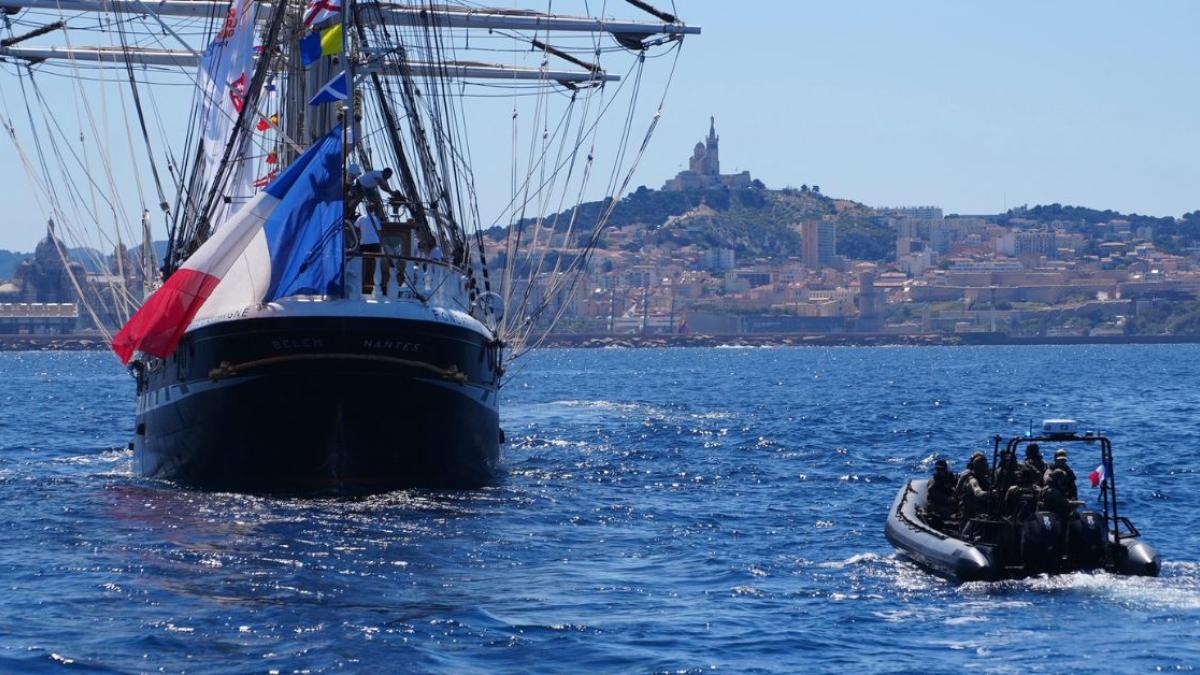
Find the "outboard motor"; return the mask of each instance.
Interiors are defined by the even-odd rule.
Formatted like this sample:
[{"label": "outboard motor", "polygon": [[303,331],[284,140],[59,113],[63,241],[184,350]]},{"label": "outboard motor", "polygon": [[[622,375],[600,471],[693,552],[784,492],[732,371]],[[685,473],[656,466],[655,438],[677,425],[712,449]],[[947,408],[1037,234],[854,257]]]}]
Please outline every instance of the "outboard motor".
[{"label": "outboard motor", "polygon": [[1106,538],[1106,529],[1105,520],[1099,513],[1086,511],[1077,514],[1069,520],[1067,551],[1069,563],[1072,570],[1088,570],[1100,568],[1104,565],[1104,550]]},{"label": "outboard motor", "polygon": [[1063,525],[1059,516],[1051,511],[1037,511],[1032,518],[1024,523],[1021,532],[1021,558],[1028,571],[1055,571],[1059,565],[1063,538]]}]

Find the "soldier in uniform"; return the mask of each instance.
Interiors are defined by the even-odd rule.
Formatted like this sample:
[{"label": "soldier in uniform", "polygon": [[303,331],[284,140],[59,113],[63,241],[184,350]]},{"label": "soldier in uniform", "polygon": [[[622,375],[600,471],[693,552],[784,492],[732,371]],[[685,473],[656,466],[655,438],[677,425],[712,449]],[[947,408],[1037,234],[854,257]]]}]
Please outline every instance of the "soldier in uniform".
[{"label": "soldier in uniform", "polygon": [[1055,457],[1054,461],[1048,468],[1044,476],[1044,483],[1049,485],[1051,473],[1056,470],[1062,471],[1065,475],[1065,482],[1061,489],[1068,500],[1077,500],[1078,496],[1076,480],[1076,475],[1067,463],[1067,453],[1065,449],[1059,448],[1055,453]]},{"label": "soldier in uniform", "polygon": [[989,469],[986,457],[982,452],[977,452],[972,455],[969,467],[960,477],[955,492],[956,500],[959,506],[959,520],[964,528],[968,526],[970,519],[987,512],[990,486]]},{"label": "soldier in uniform", "polygon": [[1018,482],[1018,475],[1020,467],[1013,452],[1006,449],[1001,451],[999,463],[992,478],[992,486],[1002,493]]},{"label": "soldier in uniform", "polygon": [[955,479],[948,469],[948,462],[944,459],[938,459],[935,463],[932,476],[928,484],[925,511],[926,520],[934,527],[940,530],[945,529],[947,523],[953,519],[956,511],[955,496]]},{"label": "soldier in uniform", "polygon": [[1052,467],[1047,474],[1046,485],[1042,488],[1038,502],[1039,510],[1052,511],[1065,520],[1074,508],[1068,491],[1074,487],[1074,483],[1063,470]]},{"label": "soldier in uniform", "polygon": [[1028,476],[1023,479],[1026,481],[1031,481],[1040,487],[1044,482],[1044,477],[1047,467],[1038,444],[1032,443],[1026,446],[1025,460],[1022,464],[1022,472]]}]

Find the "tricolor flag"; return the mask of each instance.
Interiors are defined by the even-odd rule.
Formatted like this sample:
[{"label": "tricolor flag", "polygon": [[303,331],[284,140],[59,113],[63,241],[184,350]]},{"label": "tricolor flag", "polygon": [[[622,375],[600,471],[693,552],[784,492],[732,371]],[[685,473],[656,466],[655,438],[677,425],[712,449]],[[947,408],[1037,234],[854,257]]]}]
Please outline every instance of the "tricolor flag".
[{"label": "tricolor flag", "polygon": [[113,339],[112,348],[125,364],[137,351],[164,359],[173,352],[189,326],[263,302],[298,294],[337,295],[342,291],[342,129],[338,127],[312,146],[274,181],[234,215],[190,256],[144,304]]},{"label": "tricolor flag", "polygon": [[306,67],[324,56],[340,55],[343,48],[344,32],[341,24],[337,24],[321,32],[314,31],[300,41],[301,63]]},{"label": "tricolor flag", "polygon": [[1111,475],[1111,471],[1106,462],[1102,461],[1101,465],[1096,468],[1089,476],[1093,488],[1097,487]]},{"label": "tricolor flag", "polygon": [[303,23],[307,28],[331,18],[341,16],[342,8],[340,0],[313,0],[307,4],[303,19]]},{"label": "tricolor flag", "polygon": [[343,71],[336,76],[322,87],[313,98],[309,100],[309,105],[317,105],[329,102],[347,100],[349,88],[347,74]]}]

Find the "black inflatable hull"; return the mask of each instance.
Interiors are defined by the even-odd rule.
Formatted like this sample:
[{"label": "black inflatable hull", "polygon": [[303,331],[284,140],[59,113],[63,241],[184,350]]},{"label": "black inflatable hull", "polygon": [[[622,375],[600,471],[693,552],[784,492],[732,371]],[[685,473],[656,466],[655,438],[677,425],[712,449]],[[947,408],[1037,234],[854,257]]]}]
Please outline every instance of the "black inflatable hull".
[{"label": "black inflatable hull", "polygon": [[499,347],[474,330],[440,322],[382,318],[283,317],[250,319],[220,323],[189,332],[174,356],[141,374],[134,465],[141,475],[163,478],[202,489],[277,494],[311,493],[362,494],[409,487],[474,488],[492,483],[498,467],[500,436],[497,400]]},{"label": "black inflatable hull", "polygon": [[[925,504],[928,479],[911,480],[899,491],[886,521],[885,536],[904,555],[935,573],[960,582],[997,580],[1007,578],[1017,578],[1043,573],[1041,569],[1031,569],[1020,565],[1004,564],[994,546],[984,543],[973,543],[947,535],[929,526],[921,516],[920,511]],[[1157,576],[1161,566],[1159,556],[1150,545],[1137,539],[1123,537],[1119,542],[1108,541],[1112,561],[1106,567],[1109,571],[1124,575]],[[1085,568],[1072,568],[1067,565],[1058,569],[1062,573]]]},{"label": "black inflatable hull", "polygon": [[1000,567],[992,562],[991,548],[975,546],[969,543],[946,535],[927,525],[917,512],[925,505],[927,480],[913,480],[904,486],[899,493],[888,516],[885,528],[885,536],[895,547],[917,563],[941,575],[960,581],[994,580],[1001,577]]}]

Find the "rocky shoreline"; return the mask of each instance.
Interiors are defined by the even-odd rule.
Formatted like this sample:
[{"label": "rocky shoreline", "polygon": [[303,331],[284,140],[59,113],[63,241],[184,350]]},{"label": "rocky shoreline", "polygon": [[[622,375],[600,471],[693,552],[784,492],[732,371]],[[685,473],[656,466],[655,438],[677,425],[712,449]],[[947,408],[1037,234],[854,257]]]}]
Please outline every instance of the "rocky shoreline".
[{"label": "rocky shoreline", "polygon": [[[932,334],[885,334],[848,333],[844,334],[769,334],[657,335],[555,334],[546,338],[540,346],[551,348],[639,348],[696,347],[870,346],[949,346],[1028,345],[1119,344],[1169,344],[1200,343],[1200,335],[1133,335],[1029,337],[1016,337],[998,333]],[[33,351],[103,351],[109,349],[109,342],[100,335],[0,335],[0,352]]]},{"label": "rocky shoreline", "polygon": [[96,351],[109,349],[109,341],[98,335],[0,335],[0,351]]},{"label": "rocky shoreline", "polygon": [[945,346],[1019,345],[1123,344],[1163,344],[1200,343],[1200,335],[1117,335],[1095,336],[1043,336],[1017,337],[999,333],[930,334],[887,334],[855,333],[831,334],[758,334],[641,336],[587,335],[559,334],[549,336],[541,345],[548,347],[598,348],[615,347],[633,348],[652,347],[766,347],[789,346]]}]

